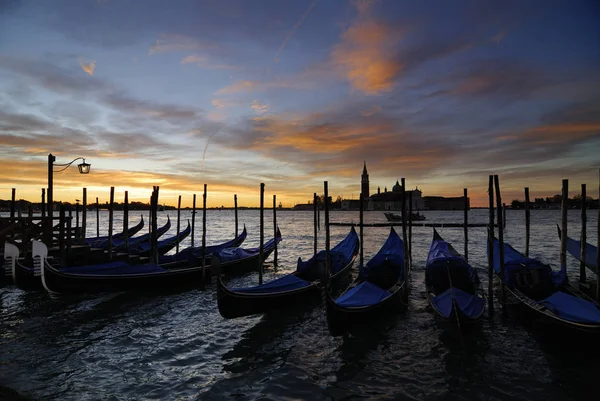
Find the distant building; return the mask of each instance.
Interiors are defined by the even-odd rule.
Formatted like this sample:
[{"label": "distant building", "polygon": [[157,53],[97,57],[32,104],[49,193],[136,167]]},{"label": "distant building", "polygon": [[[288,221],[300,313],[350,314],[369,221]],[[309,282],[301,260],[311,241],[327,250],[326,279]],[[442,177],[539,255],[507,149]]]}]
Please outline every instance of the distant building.
[{"label": "distant building", "polygon": [[341,210],[358,210],[360,209],[360,205],[359,200],[350,199],[346,199],[341,201]]},{"label": "distant building", "polygon": [[370,194],[369,187],[369,178],[366,166],[366,160],[364,163],[363,172],[361,178],[361,194],[362,194],[364,198],[368,198]]},{"label": "distant building", "polygon": [[[364,208],[366,210],[402,210],[402,187],[398,182],[392,187],[392,191],[388,191],[386,186],[383,193],[379,187],[376,194],[370,195],[369,184],[369,177],[365,161],[363,167],[363,171],[361,177],[361,191],[366,197]],[[422,198],[422,192],[417,188],[414,190],[406,191],[406,202],[408,202],[410,196],[412,196],[412,210],[423,210],[424,206]],[[341,205],[341,210],[356,210],[360,209],[360,205],[359,200],[342,200]]]},{"label": "distant building", "polygon": [[310,203],[311,204],[306,203],[308,204],[297,204],[291,209],[294,210],[314,210],[314,204]]},{"label": "distant building", "polygon": [[[376,193],[370,196],[369,187],[369,177],[365,161],[361,177],[361,192],[367,197],[364,206],[364,210],[395,211],[402,210],[402,188],[398,179],[390,192],[385,186],[383,193],[379,186]],[[432,196],[422,197],[422,191],[415,187],[415,189],[405,191],[406,196],[407,208],[410,197],[412,197],[412,209],[416,211],[421,210],[464,210],[464,197],[448,197]],[[357,200],[341,200],[341,210],[360,210],[360,204],[358,198]],[[467,198],[467,204],[470,208],[469,198]]]},{"label": "distant building", "polygon": [[[397,180],[396,183],[392,188],[392,192],[387,192],[387,186],[382,194],[379,188],[377,193],[369,197],[368,206],[368,210],[380,210],[384,211],[391,210],[402,210],[402,187]],[[405,196],[407,208],[408,208],[409,199],[412,199],[412,210],[423,210],[424,206],[422,197],[422,193],[416,186],[415,190],[411,190],[405,191]]]}]

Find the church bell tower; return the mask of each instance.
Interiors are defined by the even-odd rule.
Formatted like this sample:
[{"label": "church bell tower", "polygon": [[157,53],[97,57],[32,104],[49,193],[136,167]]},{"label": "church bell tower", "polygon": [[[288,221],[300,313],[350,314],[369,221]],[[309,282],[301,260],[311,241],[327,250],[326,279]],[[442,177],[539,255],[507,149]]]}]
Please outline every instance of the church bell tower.
[{"label": "church bell tower", "polygon": [[366,161],[365,160],[361,179],[361,192],[365,198],[365,199],[369,198],[370,195],[369,190],[369,178],[366,165]]}]

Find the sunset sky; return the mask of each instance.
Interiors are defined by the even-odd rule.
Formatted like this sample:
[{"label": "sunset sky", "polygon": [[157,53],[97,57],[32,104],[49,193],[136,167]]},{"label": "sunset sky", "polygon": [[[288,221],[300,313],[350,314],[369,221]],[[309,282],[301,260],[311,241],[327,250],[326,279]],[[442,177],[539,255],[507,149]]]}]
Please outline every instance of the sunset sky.
[{"label": "sunset sky", "polygon": [[110,186],[115,186],[119,202],[127,189],[131,200],[148,201],[154,184],[161,187],[160,203],[175,204],[177,195],[182,195],[184,206],[208,184],[208,206],[232,205],[235,192],[241,205],[257,206],[260,182],[265,182],[267,199],[276,194],[285,207],[308,201],[329,180],[330,194],[347,198],[358,197],[363,161],[367,162],[372,192],[406,176],[408,188],[417,186],[427,195],[461,196],[463,188],[468,186],[473,206],[485,205],[488,174],[499,174],[505,201],[523,197],[523,186],[530,186],[532,198],[560,193],[561,180],[569,177],[573,196],[584,182],[596,198],[600,152],[600,10],[598,1],[492,1],[204,0],[0,0],[0,199],[10,199],[11,188],[17,188],[17,197],[39,202],[42,188],[47,185],[47,155],[52,152],[62,164],[82,155],[92,166],[90,175],[79,175],[75,166],[54,176],[54,200],[74,201],[87,186],[89,198],[107,200]]}]

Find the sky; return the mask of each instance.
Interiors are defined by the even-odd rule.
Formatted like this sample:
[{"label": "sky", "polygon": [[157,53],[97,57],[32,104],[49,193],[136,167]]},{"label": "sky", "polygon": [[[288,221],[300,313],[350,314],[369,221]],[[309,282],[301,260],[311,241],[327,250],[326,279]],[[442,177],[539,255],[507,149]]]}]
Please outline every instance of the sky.
[{"label": "sky", "polygon": [[82,156],[92,165],[90,175],[80,175],[75,165],[54,175],[54,200],[79,200],[84,186],[90,199],[107,200],[112,185],[119,202],[127,189],[130,200],[148,202],[154,185],[160,186],[160,203],[175,204],[179,194],[185,207],[208,186],[207,206],[232,206],[235,193],[240,205],[258,206],[260,182],[264,183],[267,205],[275,194],[284,207],[306,202],[328,182],[330,195],[357,199],[363,162],[367,162],[371,192],[390,187],[403,176],[409,189],[419,187],[424,195],[460,196],[468,187],[472,206],[485,206],[489,174],[499,174],[503,200],[524,199],[523,187],[530,186],[531,198],[559,194],[563,177],[570,179],[570,195],[578,194],[581,183],[588,183],[588,193],[596,197],[600,151],[600,4],[596,1],[545,1],[251,0],[1,0],[0,5],[0,199],[10,199],[12,187],[17,189],[17,198],[38,201],[47,182],[48,154],[53,153],[60,164]]}]

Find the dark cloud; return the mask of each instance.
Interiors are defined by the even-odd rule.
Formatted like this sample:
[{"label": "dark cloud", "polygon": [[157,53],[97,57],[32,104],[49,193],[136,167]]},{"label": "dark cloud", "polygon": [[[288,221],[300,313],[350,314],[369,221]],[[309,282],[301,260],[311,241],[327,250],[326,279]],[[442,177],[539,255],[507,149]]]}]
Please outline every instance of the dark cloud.
[{"label": "dark cloud", "polygon": [[8,113],[0,110],[0,131],[7,132],[18,132],[16,133],[44,130],[52,129],[55,125],[38,117],[30,114]]},{"label": "dark cloud", "polygon": [[152,135],[141,133],[119,132],[110,132],[105,131],[96,133],[99,143],[99,148],[108,153],[112,153],[121,157],[149,156],[150,157],[167,153],[171,155],[180,147],[159,139]]},{"label": "dark cloud", "polygon": [[122,113],[128,113],[158,120],[165,120],[171,122],[176,122],[184,120],[197,120],[204,110],[187,106],[171,104],[164,104],[132,98],[120,93],[113,93],[103,97],[104,103]]},{"label": "dark cloud", "polygon": [[74,64],[71,68],[63,68],[43,60],[31,60],[6,56],[0,56],[0,68],[8,70],[14,74],[23,76],[27,78],[29,82],[40,86],[46,89],[60,94],[79,95],[87,95],[95,93],[99,91],[109,89],[108,85],[97,79],[92,79],[87,75],[82,72],[78,65]]}]

